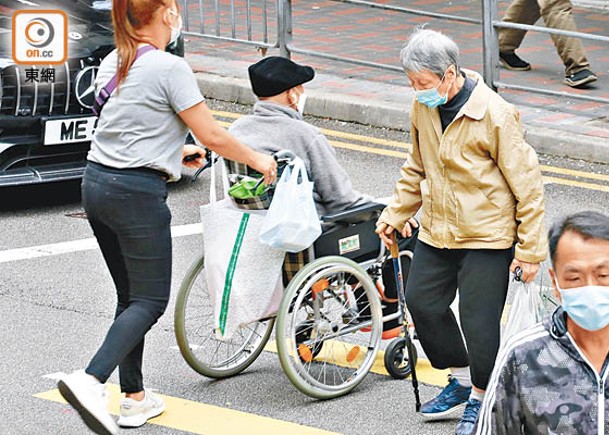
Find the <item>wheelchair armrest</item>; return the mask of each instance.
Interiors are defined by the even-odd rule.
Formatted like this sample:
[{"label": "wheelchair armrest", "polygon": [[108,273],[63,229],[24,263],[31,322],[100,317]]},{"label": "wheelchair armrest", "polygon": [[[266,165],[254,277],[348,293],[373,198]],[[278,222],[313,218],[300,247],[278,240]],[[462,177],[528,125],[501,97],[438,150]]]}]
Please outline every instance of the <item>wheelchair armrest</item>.
[{"label": "wheelchair armrest", "polygon": [[349,223],[347,224],[357,223],[369,220],[373,217],[374,213],[382,210],[387,206],[384,204],[373,202],[369,202],[346,210],[322,216],[320,218],[323,223]]}]

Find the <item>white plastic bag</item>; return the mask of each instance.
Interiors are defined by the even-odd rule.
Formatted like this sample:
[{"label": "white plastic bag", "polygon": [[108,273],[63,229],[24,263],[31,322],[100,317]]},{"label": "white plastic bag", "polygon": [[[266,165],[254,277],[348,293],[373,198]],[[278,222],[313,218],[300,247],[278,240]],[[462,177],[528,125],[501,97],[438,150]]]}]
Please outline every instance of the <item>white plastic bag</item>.
[{"label": "white plastic bag", "polygon": [[205,258],[204,262],[206,279],[213,307],[215,332],[218,339],[227,340],[242,326],[276,314],[283,294],[281,271],[286,252],[269,247],[258,240],[258,232],[263,219],[262,215],[237,210],[228,198],[216,202],[215,193],[215,171],[212,166],[212,177],[210,197],[210,204],[201,207]]},{"label": "white plastic bag", "polygon": [[543,307],[539,289],[536,285],[523,283],[516,288],[513,302],[509,312],[508,320],[501,336],[501,341],[504,345],[508,339],[515,334],[533,326],[542,320]]},{"label": "white plastic bag", "polygon": [[318,238],[322,231],[321,226],[313,198],[313,182],[309,181],[304,163],[301,159],[296,158],[284,171],[276,187],[273,199],[260,229],[260,241],[269,246],[289,252],[298,252],[307,248]]}]

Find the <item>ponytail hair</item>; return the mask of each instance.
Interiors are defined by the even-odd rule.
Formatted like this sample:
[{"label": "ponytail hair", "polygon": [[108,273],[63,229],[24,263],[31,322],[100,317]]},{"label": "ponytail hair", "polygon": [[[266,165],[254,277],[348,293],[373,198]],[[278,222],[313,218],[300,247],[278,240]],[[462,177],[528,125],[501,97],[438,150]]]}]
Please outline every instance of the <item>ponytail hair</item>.
[{"label": "ponytail hair", "polygon": [[113,0],[112,13],[112,18],[115,34],[114,38],[116,47],[118,52],[117,69],[117,92],[121,83],[126,77],[136,57],[138,44],[146,41],[136,34],[137,30],[150,23],[157,9],[162,6],[167,6],[170,0]]}]

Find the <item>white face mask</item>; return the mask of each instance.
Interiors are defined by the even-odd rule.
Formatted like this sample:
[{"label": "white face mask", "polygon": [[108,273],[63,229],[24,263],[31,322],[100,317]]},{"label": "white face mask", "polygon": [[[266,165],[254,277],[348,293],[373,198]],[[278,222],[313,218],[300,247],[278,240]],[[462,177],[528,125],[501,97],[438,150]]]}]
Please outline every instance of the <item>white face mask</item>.
[{"label": "white face mask", "polygon": [[303,114],[303,112],[305,105],[307,97],[307,96],[304,92],[304,90],[302,93],[298,93],[298,91],[296,91],[298,94],[298,103],[295,105],[297,106],[296,109],[300,114]]},{"label": "white face mask", "polygon": [[299,113],[303,114],[304,109],[307,98],[307,96],[303,91],[303,93],[299,95],[299,100],[297,105],[297,109]]},{"label": "white face mask", "polygon": [[178,17],[178,26],[176,27],[170,26],[171,28],[171,35],[170,40],[168,45],[174,44],[181,35],[182,34],[183,26],[183,21],[181,15],[171,10],[168,10],[170,14]]}]

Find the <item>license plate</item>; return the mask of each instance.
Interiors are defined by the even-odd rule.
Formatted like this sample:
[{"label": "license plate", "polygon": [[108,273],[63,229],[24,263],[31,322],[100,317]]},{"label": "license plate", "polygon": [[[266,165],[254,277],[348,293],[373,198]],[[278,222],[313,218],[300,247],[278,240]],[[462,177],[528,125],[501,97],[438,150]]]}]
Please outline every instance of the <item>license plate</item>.
[{"label": "license plate", "polygon": [[90,117],[85,117],[69,119],[49,120],[45,122],[44,145],[53,145],[66,144],[80,142],[91,141],[98,117],[92,116]]}]

